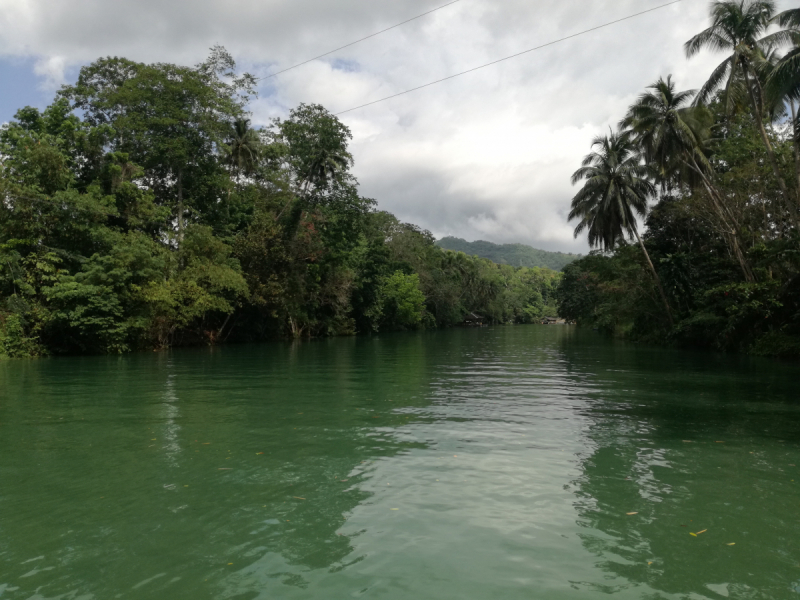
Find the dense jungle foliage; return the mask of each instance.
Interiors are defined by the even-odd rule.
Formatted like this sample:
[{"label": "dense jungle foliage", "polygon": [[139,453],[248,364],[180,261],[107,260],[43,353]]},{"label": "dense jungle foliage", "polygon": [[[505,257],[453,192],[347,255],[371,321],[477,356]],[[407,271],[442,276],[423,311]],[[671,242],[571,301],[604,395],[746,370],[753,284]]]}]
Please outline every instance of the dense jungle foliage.
[{"label": "dense jungle foliage", "polygon": [[[678,92],[671,76],[654,82],[629,109],[616,132],[596,139],[591,152],[573,177],[573,183],[584,182],[572,203],[571,219],[579,220],[574,234],[588,233],[589,244],[601,249],[567,266],[559,291],[559,314],[580,323],[634,339],[776,356],[800,356],[800,88],[800,8],[776,14],[773,1],[717,1],[711,4],[711,25],[684,45],[688,58],[707,48],[726,55],[699,91]],[[640,238],[637,228],[637,217],[647,226]]]},{"label": "dense jungle foliage", "polygon": [[445,249],[485,258],[499,264],[506,264],[517,267],[539,267],[560,271],[571,262],[577,259],[582,255],[541,250],[522,244],[495,244],[491,242],[480,240],[469,242],[463,239],[449,236],[436,241],[436,245]]},{"label": "dense jungle foliage", "polygon": [[230,54],[217,46],[206,61],[194,67],[137,63],[121,58],[104,58],[82,69],[75,85],[65,86],[43,112],[27,106],[0,130],[0,356],[20,357],[60,353],[105,353],[183,345],[346,334],[455,325],[472,311],[495,323],[527,323],[555,313],[555,290],[560,274],[544,269],[517,269],[437,248],[432,235],[375,208],[375,201],[359,196],[348,147],[351,131],[319,105],[302,105],[260,131],[249,126],[248,103],[255,97],[253,77],[237,74]]}]

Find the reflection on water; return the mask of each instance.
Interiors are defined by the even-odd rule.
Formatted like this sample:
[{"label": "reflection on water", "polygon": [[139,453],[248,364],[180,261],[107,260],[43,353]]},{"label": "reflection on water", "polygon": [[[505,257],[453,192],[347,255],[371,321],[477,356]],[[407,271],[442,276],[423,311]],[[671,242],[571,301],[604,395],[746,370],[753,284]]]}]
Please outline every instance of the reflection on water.
[{"label": "reflection on water", "polygon": [[213,598],[550,598],[605,597],[661,599],[708,598],[791,598],[800,593],[800,526],[796,517],[800,496],[800,418],[793,365],[628,346],[565,327],[514,327],[383,336],[129,356],[0,363],[0,599]]},{"label": "reflection on water", "polygon": [[[786,598],[794,591],[800,570],[800,524],[797,519],[798,489],[798,401],[791,368],[762,361],[727,359],[724,371],[716,358],[700,355],[679,357],[652,349],[628,360],[629,370],[616,372],[612,379],[617,394],[609,397],[607,385],[595,397],[586,446],[592,449],[582,462],[580,476],[573,480],[585,548],[597,556],[601,567],[619,580],[618,587],[645,586],[679,597],[722,598]],[[667,383],[662,375],[667,362],[672,371]]]}]

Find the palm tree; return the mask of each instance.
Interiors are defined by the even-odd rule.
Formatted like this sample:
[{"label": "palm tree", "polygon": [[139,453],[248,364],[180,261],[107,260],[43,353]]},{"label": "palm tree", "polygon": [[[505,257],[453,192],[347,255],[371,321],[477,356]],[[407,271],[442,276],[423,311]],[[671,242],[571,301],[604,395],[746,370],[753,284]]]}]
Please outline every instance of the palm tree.
[{"label": "palm tree", "polygon": [[791,45],[790,50],[777,63],[771,71],[768,78],[768,85],[769,91],[777,92],[780,97],[795,101],[800,100],[800,9],[790,9],[775,16],[772,21],[786,29],[767,36],[766,41],[774,46]]},{"label": "palm tree", "polygon": [[[309,192],[312,184],[315,190],[326,188],[343,172],[352,164],[352,157],[348,152],[322,147],[313,148],[311,157],[304,172],[300,174],[297,180],[298,192],[298,198],[301,203],[307,201]],[[287,207],[291,204],[291,199],[276,216],[275,220],[279,219]]]},{"label": "palm tree", "polygon": [[771,68],[767,78],[766,93],[778,105],[788,105],[789,113],[792,119],[796,180],[798,199],[798,206],[800,206],[800,116],[796,102],[800,100],[800,9],[790,9],[775,16],[772,21],[787,29],[778,32],[768,36],[767,41],[776,46],[790,44],[792,48]]},{"label": "palm tree", "polygon": [[234,121],[233,126],[226,153],[226,161],[232,172],[237,175],[252,173],[256,167],[262,151],[262,145],[258,131],[251,128],[249,119],[242,118]]},{"label": "palm tree", "polygon": [[642,148],[646,161],[655,168],[661,181],[669,183],[684,166],[703,174],[711,169],[704,148],[710,136],[713,116],[707,108],[691,106],[691,101],[697,92],[691,90],[678,92],[670,74],[666,79],[660,78],[646,90],[629,109],[627,115],[620,123],[620,127],[633,133],[636,141]]},{"label": "palm tree", "polygon": [[304,175],[306,190],[307,191],[309,185],[313,184],[315,188],[323,188],[328,186],[331,181],[335,180],[340,173],[346,170],[348,166],[352,163],[352,158],[350,154],[346,152],[339,152],[326,148],[318,148],[314,153],[312,158],[309,162],[308,170]]},{"label": "palm tree", "polygon": [[728,208],[710,176],[712,169],[705,152],[705,145],[710,137],[714,118],[706,107],[689,105],[695,91],[678,91],[669,75],[666,79],[660,78],[647,89],[630,108],[626,116],[620,123],[621,128],[629,129],[635,140],[642,150],[645,160],[652,168],[664,187],[670,186],[675,179],[693,186],[701,183],[708,193],[747,281],[754,281],[753,274],[740,246],[737,218]]},{"label": "palm tree", "polygon": [[716,68],[697,94],[696,103],[707,103],[716,91],[724,86],[723,98],[729,112],[733,106],[737,90],[742,90],[749,98],[758,129],[766,148],[772,169],[787,203],[792,202],[786,184],[781,175],[775,154],[764,126],[764,94],[756,70],[757,65],[764,61],[762,37],[768,28],[775,13],[775,3],[771,0],[717,0],[711,3],[710,15],[712,21],[711,26],[687,41],[684,47],[687,57],[692,57],[705,48],[712,50],[730,52],[729,56]]},{"label": "palm tree", "polygon": [[608,136],[601,136],[594,139],[592,145],[593,151],[585,157],[580,168],[572,176],[573,185],[584,179],[584,185],[573,199],[568,220],[581,219],[574,231],[575,238],[586,229],[590,247],[600,247],[605,250],[612,249],[626,236],[636,238],[642,250],[658,288],[670,325],[674,324],[670,308],[662,284],[638,232],[636,216],[644,217],[647,213],[649,197],[656,194],[656,188],[650,180],[652,172],[642,164],[632,137],[626,133],[612,133]]},{"label": "palm tree", "polygon": [[249,119],[241,118],[234,121],[228,144],[225,150],[225,161],[230,169],[232,184],[228,191],[226,206],[227,212],[233,188],[241,175],[253,173],[257,167],[263,148],[258,131],[251,128]]}]

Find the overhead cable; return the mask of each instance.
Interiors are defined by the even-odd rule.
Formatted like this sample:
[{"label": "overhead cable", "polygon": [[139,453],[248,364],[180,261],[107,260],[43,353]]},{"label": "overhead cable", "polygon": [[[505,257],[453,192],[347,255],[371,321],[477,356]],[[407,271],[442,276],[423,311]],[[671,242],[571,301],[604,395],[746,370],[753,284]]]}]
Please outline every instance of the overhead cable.
[{"label": "overhead cable", "polygon": [[345,48],[349,47],[376,36],[435,12],[461,1],[462,0],[452,0],[452,1],[411,18],[387,28],[371,34],[315,57],[286,68],[282,70],[255,80],[260,81],[271,78],[334,53]]},{"label": "overhead cable", "polygon": [[529,53],[536,51],[591,32],[596,31],[627,20],[677,4],[684,0],[673,0],[673,1],[591,28],[523,51],[440,79],[379,99],[336,113],[337,116],[362,108],[369,106],[431,86],[517,57]]}]

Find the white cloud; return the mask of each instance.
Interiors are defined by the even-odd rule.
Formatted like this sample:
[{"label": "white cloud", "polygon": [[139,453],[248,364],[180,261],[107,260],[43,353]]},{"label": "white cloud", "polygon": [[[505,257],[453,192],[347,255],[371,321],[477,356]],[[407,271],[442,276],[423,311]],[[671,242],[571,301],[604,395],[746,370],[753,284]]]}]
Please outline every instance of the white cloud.
[{"label": "white cloud", "polygon": [[[572,228],[565,220],[573,190],[568,178],[588,151],[591,139],[616,123],[634,97],[659,76],[673,73],[682,88],[697,87],[721,58],[705,54],[687,63],[681,43],[706,26],[708,3],[704,0],[687,1],[437,85],[341,116],[354,132],[353,151],[363,194],[378,199],[379,206],[437,233],[528,244],[551,249],[586,251],[584,240],[572,240]],[[143,61],[200,62],[212,44],[224,44],[244,67],[263,76],[438,6],[443,0],[336,0],[169,0],[0,0],[0,56],[37,57],[36,71],[51,88],[62,82],[64,69],[110,54]],[[318,102],[338,112],[660,4],[657,0],[463,0],[457,4],[263,83],[261,99],[253,105],[254,121],[264,124],[301,102]]]},{"label": "white cloud", "polygon": [[44,90],[51,91],[55,91],[66,82],[65,78],[66,60],[60,56],[53,56],[49,57],[44,57],[37,59],[34,65],[34,73],[42,78],[41,86]]}]

